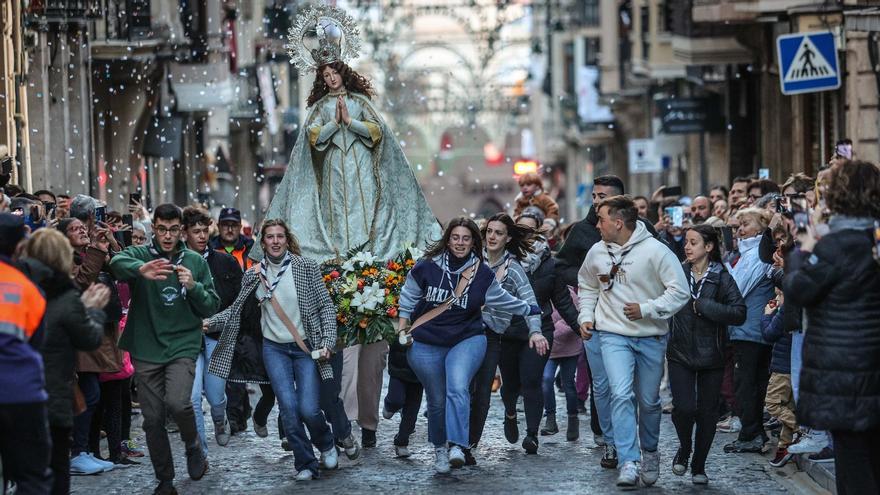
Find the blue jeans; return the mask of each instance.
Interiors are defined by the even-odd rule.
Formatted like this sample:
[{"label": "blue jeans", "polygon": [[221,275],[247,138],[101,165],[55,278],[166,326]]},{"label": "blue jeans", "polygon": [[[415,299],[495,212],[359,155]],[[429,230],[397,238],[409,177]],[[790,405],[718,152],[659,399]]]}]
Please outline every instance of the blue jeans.
[{"label": "blue jeans", "polygon": [[205,347],[196,358],[195,374],[192,391],[192,399],[194,415],[203,453],[207,455],[208,449],[204,421],[204,414],[202,410],[202,392],[204,392],[210,406],[212,421],[216,424],[224,422],[227,401],[225,392],[226,380],[207,372],[207,366],[218,343],[216,339],[204,337]]},{"label": "blue jeans", "polygon": [[592,392],[599,423],[604,439],[608,445],[614,445],[614,432],[612,423],[611,394],[608,379],[603,361],[601,343],[598,334],[594,334],[592,338],[584,342],[584,346],[590,370],[592,381]]},{"label": "blue jeans", "polygon": [[447,442],[464,447],[468,447],[469,433],[470,401],[469,387],[473,377],[483,361],[486,350],[486,335],[478,335],[466,339],[451,347],[444,347],[415,342],[407,354],[408,363],[424,387],[427,398],[428,418],[428,440],[436,447],[445,446]]},{"label": "blue jeans", "polygon": [[[659,337],[628,337],[600,330],[597,334],[601,342],[601,350],[611,392],[611,404],[612,422],[614,426],[614,438],[620,464],[631,461],[638,462],[641,458],[639,446],[646,451],[657,451],[661,418],[661,403],[659,395],[659,389],[664,369],[664,361],[667,339],[666,335]],[[638,413],[633,402],[634,393],[638,404]],[[638,435],[635,433],[638,422]]]},{"label": "blue jeans", "polygon": [[794,401],[797,403],[799,396],[800,373],[802,366],[802,356],[804,337],[804,333],[801,331],[797,331],[790,334],[792,335],[790,359],[790,374]]},{"label": "blue jeans", "polygon": [[295,343],[277,343],[267,339],[263,339],[263,353],[264,365],[275,393],[286,435],[294,453],[295,468],[298,472],[307,469],[318,475],[318,463],[303,424],[308,428],[312,442],[322,453],[334,448],[334,439],[319,405],[320,389],[320,379],[315,362],[308,353],[303,352]]},{"label": "blue jeans", "polygon": [[572,356],[560,358],[549,359],[545,366],[542,385],[544,401],[544,407],[547,414],[556,414],[556,400],[554,386],[555,377],[557,369],[559,367],[562,386],[565,393],[566,399],[566,411],[569,416],[573,416],[577,415],[578,400],[575,384],[575,372],[577,365],[579,356]]}]

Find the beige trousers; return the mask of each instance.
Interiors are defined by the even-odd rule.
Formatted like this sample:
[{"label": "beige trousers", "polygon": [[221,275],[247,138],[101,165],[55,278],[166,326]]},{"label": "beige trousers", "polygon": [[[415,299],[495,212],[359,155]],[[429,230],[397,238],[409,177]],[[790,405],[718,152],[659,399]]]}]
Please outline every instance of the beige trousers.
[{"label": "beige trousers", "polygon": [[387,342],[383,341],[365,345],[357,345],[343,349],[343,366],[340,397],[343,401],[345,411],[348,417],[357,421],[361,428],[375,431],[378,427],[379,417],[379,404],[383,381],[383,374],[389,348]]}]

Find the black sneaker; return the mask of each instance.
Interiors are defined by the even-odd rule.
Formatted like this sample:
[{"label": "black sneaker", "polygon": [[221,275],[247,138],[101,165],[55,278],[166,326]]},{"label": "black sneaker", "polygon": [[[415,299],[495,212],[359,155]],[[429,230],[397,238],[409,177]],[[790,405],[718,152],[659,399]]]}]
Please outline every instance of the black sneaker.
[{"label": "black sneaker", "polygon": [[816,453],[809,454],[807,458],[811,461],[819,463],[834,462],[834,451],[830,448],[826,446],[820,452]]},{"label": "black sneaker", "polygon": [[154,491],[152,495],[177,495],[178,492],[174,486],[172,481],[165,480],[167,481],[161,481]]},{"label": "black sneaker", "polygon": [[604,448],[605,450],[602,458],[600,462],[601,467],[608,469],[616,469],[618,465],[618,457],[615,445],[606,444]]},{"label": "black sneaker", "polygon": [[516,416],[512,417],[512,418],[505,414],[504,421],[504,431],[505,437],[509,443],[514,444],[518,441],[519,434],[518,427],[518,421]]},{"label": "black sneaker", "polygon": [[522,443],[522,447],[526,452],[528,454],[536,454],[538,449],[538,440],[536,436],[532,435],[526,435]]},{"label": "black sneaker", "polygon": [[679,448],[676,453],[673,460],[672,469],[673,473],[678,476],[683,476],[686,472],[688,467],[689,459],[690,452],[683,449]]},{"label": "black sneaker", "polygon": [[477,462],[475,458],[472,453],[471,448],[466,448],[468,449],[463,449],[463,451],[465,458],[465,466],[473,466],[477,465]]},{"label": "black sneaker", "polygon": [[376,431],[362,428],[362,440],[361,444],[363,448],[372,448],[376,446],[377,442],[376,435]]},{"label": "black sneaker", "polygon": [[202,478],[209,468],[207,460],[201,449],[198,439],[194,444],[186,449],[187,469],[190,478],[194,480],[198,480]]}]

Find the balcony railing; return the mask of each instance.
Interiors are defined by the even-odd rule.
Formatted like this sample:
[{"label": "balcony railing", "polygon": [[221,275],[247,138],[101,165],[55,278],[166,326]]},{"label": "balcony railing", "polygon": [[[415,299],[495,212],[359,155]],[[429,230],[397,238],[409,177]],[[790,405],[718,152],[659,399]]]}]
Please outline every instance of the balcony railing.
[{"label": "balcony railing", "polygon": [[43,20],[61,22],[75,20],[85,20],[100,17],[101,13],[101,0],[32,0],[28,6],[26,12],[28,16]]}]

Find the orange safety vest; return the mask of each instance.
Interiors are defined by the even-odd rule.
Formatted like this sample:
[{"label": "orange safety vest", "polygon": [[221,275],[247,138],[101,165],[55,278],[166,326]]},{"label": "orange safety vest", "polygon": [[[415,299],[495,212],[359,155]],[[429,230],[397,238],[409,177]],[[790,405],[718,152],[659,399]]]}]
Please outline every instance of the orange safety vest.
[{"label": "orange safety vest", "polygon": [[14,267],[0,260],[0,334],[12,335],[27,343],[39,327],[45,311],[46,305],[45,299],[39,290],[24,274]]},{"label": "orange safety vest", "polygon": [[252,259],[244,256],[244,254],[247,249],[246,246],[239,249],[236,249],[232,251],[228,251],[223,247],[216,249],[216,251],[229,254],[236,258],[240,267],[245,271],[251,267],[254,263]]}]

